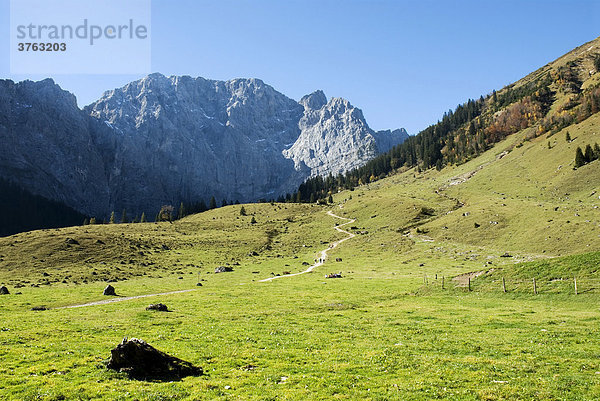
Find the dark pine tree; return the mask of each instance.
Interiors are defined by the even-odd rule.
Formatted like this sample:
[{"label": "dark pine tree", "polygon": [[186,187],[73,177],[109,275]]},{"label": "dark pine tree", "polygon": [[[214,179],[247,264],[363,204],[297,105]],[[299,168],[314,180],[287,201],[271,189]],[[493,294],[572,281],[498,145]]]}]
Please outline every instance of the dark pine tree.
[{"label": "dark pine tree", "polygon": [[590,144],[586,145],[584,155],[586,164],[587,163],[589,163],[593,161],[594,159],[594,153]]},{"label": "dark pine tree", "polygon": [[216,208],[217,206],[215,197],[214,196],[212,197],[211,198],[209,202],[209,209],[211,209],[211,210]]},{"label": "dark pine tree", "polygon": [[576,151],[575,162],[575,167],[577,168],[582,166],[585,165],[586,161],[585,162],[585,157],[580,147],[578,147]]}]

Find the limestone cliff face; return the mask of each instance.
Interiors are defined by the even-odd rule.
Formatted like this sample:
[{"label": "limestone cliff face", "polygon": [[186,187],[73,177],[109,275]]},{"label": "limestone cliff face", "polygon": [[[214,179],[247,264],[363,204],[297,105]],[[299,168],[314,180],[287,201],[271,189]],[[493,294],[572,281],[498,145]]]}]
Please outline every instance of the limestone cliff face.
[{"label": "limestone cliff face", "polygon": [[104,214],[109,207],[109,194],[102,156],[95,145],[93,131],[100,131],[93,120],[77,107],[76,100],[73,95],[63,90],[50,79],[37,82],[26,81],[16,84],[8,80],[0,80],[0,170],[1,176],[36,194],[70,205],[81,211],[92,214]]},{"label": "limestone cliff face", "polygon": [[245,201],[274,198],[297,189],[298,185],[309,176],[343,172],[361,165],[379,153],[404,140],[405,131],[374,131],[369,128],[361,112],[344,99],[334,98],[328,101],[322,90],[306,96],[297,103],[258,79],[236,79],[224,82],[184,76],[166,77],[160,74],[153,74],[118,89],[108,91],[97,101],[82,110],[77,108],[74,96],[62,90],[50,80],[16,83],[0,80],[0,137],[6,145],[0,151],[0,175],[35,193],[57,200],[88,214],[105,217],[112,210],[126,209],[131,213],[154,213],[162,205],[211,198]]}]

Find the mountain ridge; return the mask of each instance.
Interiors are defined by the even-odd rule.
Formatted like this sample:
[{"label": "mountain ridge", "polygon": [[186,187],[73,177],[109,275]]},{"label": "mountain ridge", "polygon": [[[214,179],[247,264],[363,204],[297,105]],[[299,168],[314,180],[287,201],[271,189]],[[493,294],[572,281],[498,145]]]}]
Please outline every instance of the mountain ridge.
[{"label": "mountain ridge", "polygon": [[[80,109],[73,94],[63,90],[53,80],[13,82],[5,79],[0,85],[0,106],[4,117],[0,126],[0,137],[19,144],[11,153],[7,150],[1,155],[0,176],[35,194],[58,201],[89,215],[106,218],[111,211],[124,209],[153,216],[163,203],[177,205],[181,202],[207,201],[212,195],[218,199],[248,201],[276,198],[293,192],[304,179],[319,174],[337,174],[358,166],[379,154],[391,144],[403,141],[408,135],[402,130],[379,135],[369,128],[360,110],[343,99],[333,98],[328,101],[322,91],[315,92],[321,97],[311,106],[323,109],[316,120],[299,124],[306,114],[314,113],[300,102],[287,97],[257,78],[240,78],[224,81],[186,76],[166,76],[155,72],[141,79],[105,92],[100,99]],[[312,140],[326,130],[328,135],[317,144]],[[321,119],[333,121],[329,125],[321,123]]]}]

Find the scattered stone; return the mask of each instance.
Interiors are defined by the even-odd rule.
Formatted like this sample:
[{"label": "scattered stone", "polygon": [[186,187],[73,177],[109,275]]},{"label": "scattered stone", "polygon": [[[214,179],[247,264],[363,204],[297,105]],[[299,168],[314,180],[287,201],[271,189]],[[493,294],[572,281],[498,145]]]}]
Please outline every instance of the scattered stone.
[{"label": "scattered stone", "polygon": [[474,228],[479,228],[480,226],[480,224],[476,223],[474,223]]},{"label": "scattered stone", "polygon": [[309,263],[305,261],[301,263],[303,264],[301,265],[305,266],[309,266]]},{"label": "scattered stone", "polygon": [[500,255],[500,257],[509,258],[514,257],[507,252],[503,253],[505,254]]},{"label": "scattered stone", "polygon": [[103,292],[103,295],[110,296],[116,296],[115,288],[111,285],[107,285]]},{"label": "scattered stone", "polygon": [[130,378],[140,380],[178,380],[184,377],[191,376],[199,376],[203,374],[202,368],[197,367],[190,363],[169,355],[154,348],[142,340],[133,338],[129,340],[126,337],[118,346],[111,350],[111,357],[107,364],[107,368],[121,372],[127,373]]},{"label": "scattered stone", "polygon": [[289,275],[292,273],[289,271],[283,271],[282,274],[285,275]]},{"label": "scattered stone", "polygon": [[146,310],[151,310],[168,312],[168,308],[165,304],[159,303],[157,304],[152,304],[147,307],[146,306]]},{"label": "scattered stone", "polygon": [[95,242],[98,244],[105,244],[105,242],[99,239]]},{"label": "scattered stone", "polygon": [[7,287],[5,286],[1,286],[0,289],[0,295],[6,295],[10,294],[10,293]]},{"label": "scattered stone", "polygon": [[216,268],[215,269],[215,273],[232,272],[233,270],[233,268],[228,266],[220,266]]},{"label": "scattered stone", "polygon": [[202,286],[203,286],[203,284],[199,282],[195,285],[199,287]]},{"label": "scattered stone", "polygon": [[48,310],[48,308],[44,306],[36,306],[29,309],[32,311],[43,311]]},{"label": "scattered stone", "polygon": [[342,276],[341,272],[339,273],[331,273],[325,276],[325,278],[342,278]]},{"label": "scattered stone", "polygon": [[164,243],[161,247],[162,250],[170,250],[169,246],[165,245]]},{"label": "scattered stone", "polygon": [[43,272],[42,275],[44,277],[48,277],[51,275],[46,272]]},{"label": "scattered stone", "polygon": [[342,262],[342,258],[339,258],[339,257],[334,260],[337,262]]},{"label": "scattered stone", "polygon": [[65,240],[66,244],[75,245],[79,245],[79,242],[78,241],[70,237]]},{"label": "scattered stone", "polygon": [[249,253],[248,256],[259,256],[259,254],[255,251],[253,251]]}]

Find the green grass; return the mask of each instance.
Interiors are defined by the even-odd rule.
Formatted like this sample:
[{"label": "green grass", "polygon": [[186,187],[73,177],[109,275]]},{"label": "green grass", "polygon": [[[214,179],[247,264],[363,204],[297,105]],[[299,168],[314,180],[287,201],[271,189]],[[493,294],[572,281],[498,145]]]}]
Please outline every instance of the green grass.
[{"label": "green grass", "polygon": [[[568,129],[574,141],[566,143],[563,133],[526,142],[527,131],[515,134],[481,156],[462,165],[418,173],[414,169],[334,196],[335,203],[328,208],[314,205],[270,204],[244,205],[248,216],[240,216],[240,206],[231,206],[188,217],[175,223],[88,226],[30,232],[0,239],[0,284],[7,284],[12,294],[0,297],[0,400],[104,399],[109,400],[275,400],[369,399],[374,400],[489,400],[534,399],[594,400],[600,398],[600,312],[593,280],[598,280],[600,161],[574,171],[571,165],[576,147],[598,140],[599,115]],[[207,375],[175,382],[139,382],[105,369],[103,362],[124,336],[142,338],[159,349],[203,367]],[[328,210],[357,221],[345,227],[358,235],[331,251],[327,263],[312,273],[260,284],[259,279],[304,270],[329,243],[346,236],[332,229],[341,221],[326,215]],[[105,299],[101,292],[110,279],[121,297],[190,289],[195,291],[83,308],[30,311],[34,306],[58,307]],[[453,276],[482,270],[491,272],[473,280],[472,291],[454,287]],[[148,312],[143,308],[153,302],[167,303],[172,313]],[[570,279],[581,276],[580,294],[575,296]],[[213,274],[215,266],[232,265],[232,273]],[[326,273],[342,271],[343,279],[324,279]],[[531,278],[538,279],[538,296],[531,292]],[[503,294],[499,282],[505,276],[510,290]],[[68,237],[80,244],[67,244]],[[507,251],[514,257],[500,257]]]},{"label": "green grass", "polygon": [[[600,313],[583,306],[598,300],[587,296],[552,298],[525,296],[502,299],[472,294],[415,296],[405,293],[404,280],[375,279],[324,280],[317,273],[268,283],[242,285],[233,277],[228,285],[202,287],[194,292],[161,298],[174,312],[161,314],[144,310],[150,299],[92,307],[34,312],[18,308],[6,311],[0,332],[0,374],[5,389],[0,397],[7,399],[304,399],[516,399],[594,399],[600,396],[598,354],[600,350],[597,327]],[[110,349],[125,336],[142,338],[160,349],[202,366],[208,374],[172,383],[130,381],[125,376],[107,371],[102,365]],[[56,288],[58,295],[77,292],[85,286],[76,289]],[[3,302],[28,296],[24,294],[4,297]],[[34,290],[50,292],[48,288]]]},{"label": "green grass", "polygon": [[536,289],[538,293],[575,294],[575,282],[577,282],[578,294],[591,293],[599,293],[600,279],[598,272],[600,268],[600,252],[590,252],[592,253],[581,254],[551,259],[516,264],[493,270],[474,281],[473,290],[478,291],[487,291],[498,292],[502,291],[502,282],[503,278],[509,292],[524,292],[531,293],[533,289],[533,279],[536,279]]}]

